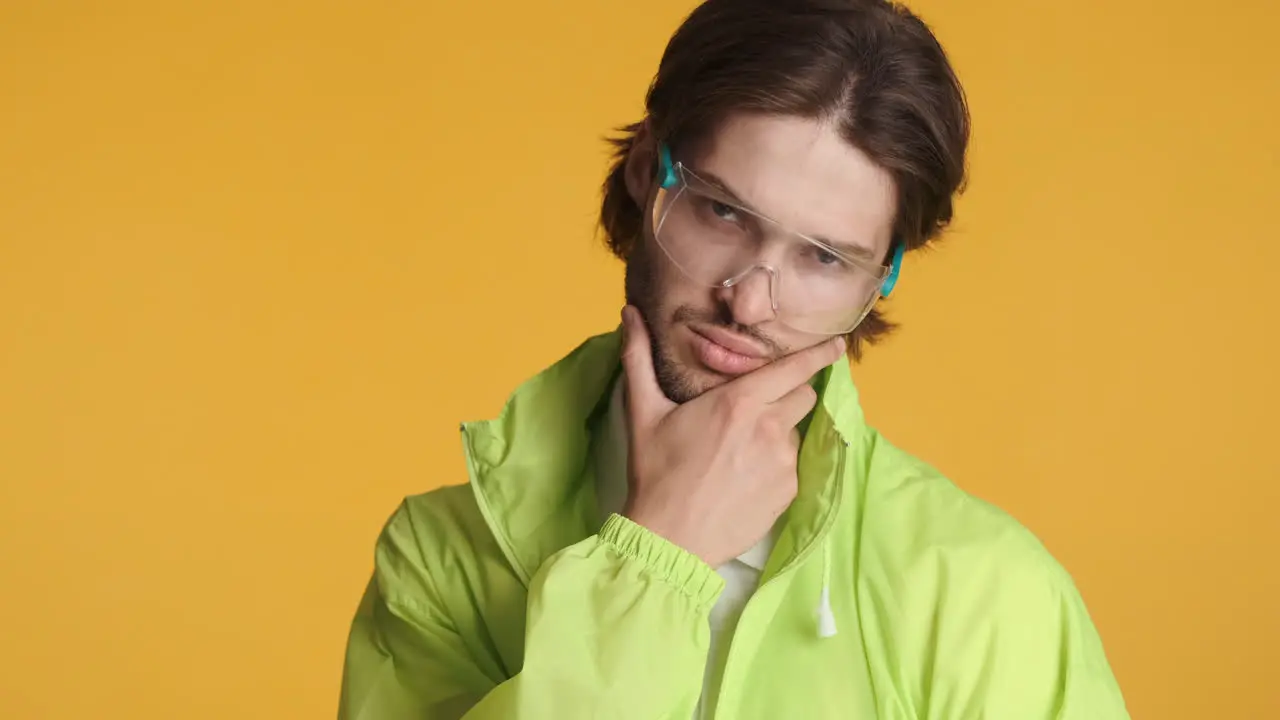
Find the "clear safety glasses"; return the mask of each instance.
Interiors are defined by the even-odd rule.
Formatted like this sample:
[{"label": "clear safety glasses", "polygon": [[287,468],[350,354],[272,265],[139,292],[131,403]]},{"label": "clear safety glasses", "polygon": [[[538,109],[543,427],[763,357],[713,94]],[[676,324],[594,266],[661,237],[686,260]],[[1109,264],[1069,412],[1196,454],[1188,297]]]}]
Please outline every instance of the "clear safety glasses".
[{"label": "clear safety glasses", "polygon": [[742,206],[716,184],[704,180],[680,162],[673,163],[667,146],[660,146],[659,189],[652,211],[653,237],[675,266],[692,281],[711,287],[733,287],[759,271],[767,274],[772,308],[779,321],[800,332],[833,335],[849,333],[866,317],[879,297],[889,295],[900,273],[903,248],[898,242],[889,266],[857,259],[828,244],[782,227],[779,223]]}]

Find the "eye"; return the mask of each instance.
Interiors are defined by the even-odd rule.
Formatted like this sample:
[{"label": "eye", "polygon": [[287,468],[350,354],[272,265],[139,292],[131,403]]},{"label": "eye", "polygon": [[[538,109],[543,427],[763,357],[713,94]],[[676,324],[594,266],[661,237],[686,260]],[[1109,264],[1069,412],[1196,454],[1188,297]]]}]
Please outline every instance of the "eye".
[{"label": "eye", "polygon": [[814,247],[814,256],[818,263],[824,265],[836,265],[841,263],[842,259],[831,251],[824,248]]},{"label": "eye", "polygon": [[710,203],[710,209],[715,216],[720,219],[729,222],[738,222],[739,218],[738,210],[730,205],[718,201],[712,200]]}]

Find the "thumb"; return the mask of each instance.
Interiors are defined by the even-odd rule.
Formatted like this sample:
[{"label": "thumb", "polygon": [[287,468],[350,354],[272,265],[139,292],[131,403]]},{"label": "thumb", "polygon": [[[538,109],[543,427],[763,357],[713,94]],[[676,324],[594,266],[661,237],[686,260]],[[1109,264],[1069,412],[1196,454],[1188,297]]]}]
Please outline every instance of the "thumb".
[{"label": "thumb", "polygon": [[622,312],[622,319],[624,338],[621,361],[625,372],[629,415],[633,421],[640,421],[646,424],[660,420],[674,405],[666,397],[659,386],[653,366],[651,341],[645,324],[638,310],[631,306],[625,306]]}]

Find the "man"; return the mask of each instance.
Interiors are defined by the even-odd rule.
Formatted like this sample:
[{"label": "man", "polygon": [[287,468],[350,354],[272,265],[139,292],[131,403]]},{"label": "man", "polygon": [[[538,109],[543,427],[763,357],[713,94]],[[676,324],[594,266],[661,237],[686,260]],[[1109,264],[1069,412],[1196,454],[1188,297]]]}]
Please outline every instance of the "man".
[{"label": "man", "polygon": [[537,718],[856,718],[956,720],[1106,720],[1128,716],[1094,628],[1069,577],[1029,533],[1005,514],[964,494],[931,468],[889,444],[864,423],[846,361],[891,328],[874,306],[899,280],[902,254],[931,242],[949,222],[964,172],[969,119],[961,88],[931,31],[908,10],[882,0],[709,0],[694,11],[670,42],[647,100],[647,117],[627,129],[605,188],[602,221],[612,250],[627,263],[622,332],[596,337],[518,389],[498,419],[462,427],[471,482],[408,499],[389,521],[376,547],[376,571],[352,627],[339,714],[347,720]]}]

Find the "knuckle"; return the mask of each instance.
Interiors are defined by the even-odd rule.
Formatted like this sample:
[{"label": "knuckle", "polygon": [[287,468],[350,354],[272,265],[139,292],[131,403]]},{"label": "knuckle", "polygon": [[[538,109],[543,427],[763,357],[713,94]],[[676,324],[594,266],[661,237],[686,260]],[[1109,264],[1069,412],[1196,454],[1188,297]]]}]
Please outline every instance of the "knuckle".
[{"label": "knuckle", "polygon": [[798,444],[795,439],[795,430],[791,428],[777,428],[775,436],[776,440],[772,444],[777,461],[782,467],[790,468],[797,466]]},{"label": "knuckle", "polygon": [[833,362],[839,359],[844,353],[847,346],[847,339],[843,343],[835,342],[828,343],[830,356]]},{"label": "knuckle", "polygon": [[778,421],[771,415],[767,414],[760,417],[754,425],[754,434],[757,439],[767,441],[777,437],[778,433]]},{"label": "knuckle", "polygon": [[811,408],[816,402],[818,398],[817,391],[811,386],[807,384],[801,386],[800,394],[806,406]]},{"label": "knuckle", "polygon": [[721,395],[718,404],[718,410],[727,418],[734,420],[739,420],[746,416],[746,400],[740,393],[729,392]]},{"label": "knuckle", "polygon": [[788,448],[782,459],[783,464],[794,479],[794,477],[798,468],[798,451],[794,448]]},{"label": "knuckle", "polygon": [[780,440],[786,438],[788,432],[791,428],[779,418],[773,415],[769,415],[761,418],[760,426],[767,438],[771,439]]},{"label": "knuckle", "polygon": [[822,345],[818,354],[819,361],[822,367],[833,364],[840,358],[841,354],[839,347],[834,343],[825,341]]},{"label": "knuckle", "polygon": [[774,486],[776,494],[776,500],[783,508],[793,500],[798,495],[798,481],[795,473],[786,473]]},{"label": "knuckle", "polygon": [[720,425],[727,425],[731,423],[734,414],[731,400],[724,397],[717,399],[712,408],[711,407],[713,417],[717,420]]}]

